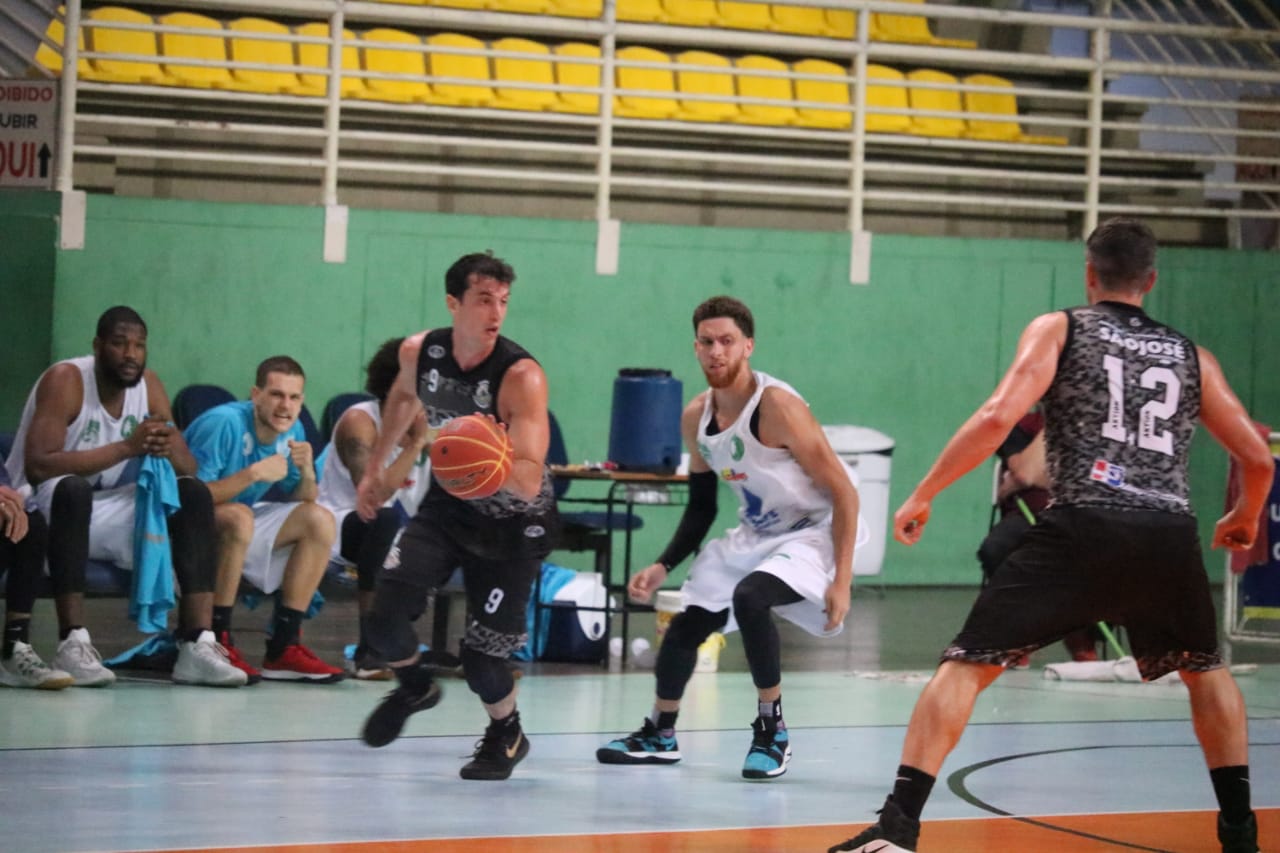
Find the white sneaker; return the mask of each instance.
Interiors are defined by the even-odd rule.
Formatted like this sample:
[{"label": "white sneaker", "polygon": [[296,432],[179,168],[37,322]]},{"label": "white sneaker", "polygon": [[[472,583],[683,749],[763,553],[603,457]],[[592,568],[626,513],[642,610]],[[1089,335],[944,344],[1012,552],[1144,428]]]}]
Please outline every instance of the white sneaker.
[{"label": "white sneaker", "polygon": [[172,673],[172,679],[175,683],[224,687],[237,687],[245,685],[248,680],[246,673],[232,664],[226,649],[217,642],[212,631],[204,630],[195,641],[179,641],[178,646],[178,657]]},{"label": "white sneaker", "polygon": [[72,685],[74,680],[72,676],[64,671],[53,669],[46,665],[29,644],[19,641],[14,644],[13,653],[10,658],[0,659],[0,684],[5,686],[51,690],[58,690]]},{"label": "white sneaker", "polygon": [[106,686],[115,682],[117,676],[103,665],[101,657],[91,643],[87,629],[77,627],[59,645],[53,663],[54,668],[72,675],[74,686]]}]

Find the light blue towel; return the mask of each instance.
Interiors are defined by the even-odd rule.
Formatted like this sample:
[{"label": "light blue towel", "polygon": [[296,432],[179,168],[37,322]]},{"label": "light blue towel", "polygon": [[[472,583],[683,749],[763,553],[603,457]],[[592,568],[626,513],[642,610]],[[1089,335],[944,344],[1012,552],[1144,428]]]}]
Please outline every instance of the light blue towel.
[{"label": "light blue towel", "polygon": [[143,633],[167,632],[167,614],[175,605],[173,569],[167,522],[168,516],[180,509],[177,479],[171,464],[167,459],[148,455],[143,458],[138,474],[136,494],[132,583],[128,615]]}]

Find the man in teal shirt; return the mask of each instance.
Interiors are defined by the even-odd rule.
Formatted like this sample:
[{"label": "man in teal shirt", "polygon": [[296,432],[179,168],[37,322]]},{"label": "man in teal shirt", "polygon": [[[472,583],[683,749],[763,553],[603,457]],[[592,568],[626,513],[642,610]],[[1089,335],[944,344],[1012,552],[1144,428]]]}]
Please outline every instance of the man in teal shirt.
[{"label": "man in teal shirt", "polygon": [[[215,632],[235,663],[254,681],[260,679],[330,683],[341,680],[344,671],[323,662],[300,641],[300,625],[324,572],[336,531],[332,514],[317,502],[317,482],[311,448],[298,421],[304,398],[305,375],[299,363],[287,356],[274,356],[260,363],[250,400],[224,404],[210,409],[190,424],[184,434],[198,465],[197,477],[207,483],[214,500],[218,539],[218,569],[213,622]],[[233,644],[230,632],[232,612],[241,577],[266,593],[280,592],[261,672],[246,662]]]}]

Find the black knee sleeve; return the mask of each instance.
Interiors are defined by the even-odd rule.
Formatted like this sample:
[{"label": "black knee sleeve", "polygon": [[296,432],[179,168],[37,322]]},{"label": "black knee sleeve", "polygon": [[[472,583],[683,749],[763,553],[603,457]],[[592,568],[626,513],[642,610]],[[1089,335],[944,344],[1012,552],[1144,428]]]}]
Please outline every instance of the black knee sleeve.
[{"label": "black knee sleeve", "polygon": [[168,527],[174,571],[183,594],[195,594],[213,592],[215,588],[217,567],[215,549],[209,545],[216,541],[213,498],[206,484],[194,477],[184,476],[177,479],[180,509],[168,518]]},{"label": "black knee sleeve", "polygon": [[469,688],[486,704],[495,704],[510,695],[514,687],[514,679],[505,657],[496,657],[472,648],[464,642],[460,654],[463,670]]},{"label": "black knee sleeve", "polygon": [[373,590],[379,572],[401,526],[401,514],[394,508],[385,507],[380,509],[372,521],[366,522],[355,512],[349,513],[342,523],[342,556],[357,566],[357,588],[365,592]]},{"label": "black knee sleeve", "polygon": [[395,662],[410,658],[418,649],[419,641],[413,629],[413,620],[422,612],[425,592],[413,586],[401,583],[389,582],[384,580],[377,588],[372,608],[365,620],[365,641],[369,647],[386,661]]},{"label": "black knee sleeve", "polygon": [[764,572],[752,572],[735,587],[733,599],[733,611],[741,632],[744,649],[755,686],[762,689],[778,686],[781,679],[779,635],[771,615],[772,607],[799,602],[803,598],[778,577]]},{"label": "black knee sleeve", "polygon": [[54,594],[84,593],[85,589],[85,570],[89,548],[89,532],[93,501],[93,489],[85,478],[72,475],[62,478],[54,488],[50,510],[48,560]]},{"label": "black knee sleeve", "polygon": [[728,611],[712,612],[696,606],[687,609],[674,617],[665,634],[659,648],[655,669],[657,698],[664,700],[680,700],[696,665],[698,647],[714,632],[724,627],[728,619]]}]

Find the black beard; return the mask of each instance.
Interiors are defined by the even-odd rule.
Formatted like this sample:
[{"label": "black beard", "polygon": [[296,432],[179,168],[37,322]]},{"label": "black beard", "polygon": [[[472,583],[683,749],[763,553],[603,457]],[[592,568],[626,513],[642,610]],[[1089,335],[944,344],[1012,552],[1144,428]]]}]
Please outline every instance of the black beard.
[{"label": "black beard", "polygon": [[139,385],[145,376],[145,364],[139,366],[138,376],[130,380],[126,380],[119,372],[115,371],[104,372],[100,375],[107,383],[118,388],[127,390],[135,387]]}]

